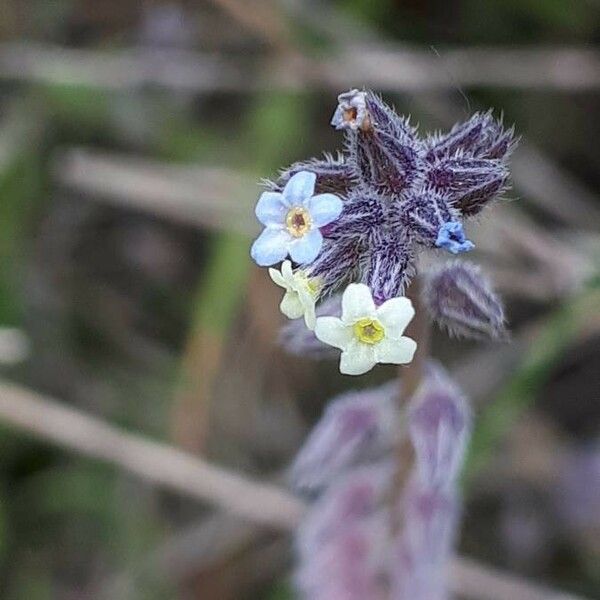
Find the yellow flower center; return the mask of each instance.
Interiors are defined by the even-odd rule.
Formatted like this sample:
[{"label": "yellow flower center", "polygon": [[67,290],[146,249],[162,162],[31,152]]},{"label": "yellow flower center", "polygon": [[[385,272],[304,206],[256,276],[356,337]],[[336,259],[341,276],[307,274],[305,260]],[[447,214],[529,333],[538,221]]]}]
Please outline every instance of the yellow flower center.
[{"label": "yellow flower center", "polygon": [[321,282],[320,278],[307,278],[307,286],[309,291],[313,296],[317,296],[321,288]]},{"label": "yellow flower center", "polygon": [[358,340],[367,344],[375,344],[379,342],[384,338],[385,334],[384,328],[376,319],[364,318],[355,323],[353,327],[354,333]]},{"label": "yellow flower center", "polygon": [[305,209],[301,207],[294,207],[288,211],[286,218],[286,224],[288,232],[294,237],[299,238],[306,234],[311,229],[311,218],[309,212]]}]

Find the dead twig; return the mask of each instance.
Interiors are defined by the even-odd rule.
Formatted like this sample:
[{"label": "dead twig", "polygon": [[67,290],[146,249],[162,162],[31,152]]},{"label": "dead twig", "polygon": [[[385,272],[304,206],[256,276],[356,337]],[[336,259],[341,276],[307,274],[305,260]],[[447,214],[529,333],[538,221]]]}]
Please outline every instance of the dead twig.
[{"label": "dead twig", "polygon": [[68,189],[124,207],[138,209],[190,226],[234,232],[253,234],[257,232],[258,228],[252,213],[253,190],[258,191],[256,183],[243,175],[228,169],[213,167],[189,167],[127,156],[97,152],[79,148],[72,148],[56,156],[54,162],[54,175],[58,183]]},{"label": "dead twig", "polygon": [[335,56],[312,60],[309,66],[296,52],[285,51],[264,69],[264,57],[253,60],[246,57],[220,56],[177,50],[163,52],[160,60],[140,49],[130,49],[117,52],[102,52],[28,43],[7,43],[0,45],[0,80],[88,86],[108,90],[118,90],[152,86],[193,93],[228,91],[246,92],[266,87],[297,91],[309,88],[321,88],[338,91],[360,83],[365,86],[392,92],[450,91],[456,88],[483,86],[531,90],[539,89],[568,91],[597,89],[600,85],[600,52],[584,48],[448,48],[437,54],[429,50],[373,42],[368,44],[343,44],[336,51]]},{"label": "dead twig", "polygon": [[303,512],[303,506],[297,499],[271,484],[253,482],[243,476],[224,471],[211,464],[168,445],[146,439],[138,435],[121,431],[99,419],[65,406],[52,399],[8,383],[0,383],[0,418],[7,423],[45,440],[85,455],[109,462],[144,479],[172,490],[221,507],[239,516],[271,527],[288,529],[298,524]]},{"label": "dead twig", "polygon": [[290,50],[289,35],[288,27],[275,7],[264,1],[256,0],[211,0],[212,4],[217,6],[246,29],[256,34],[275,48],[281,50]]}]

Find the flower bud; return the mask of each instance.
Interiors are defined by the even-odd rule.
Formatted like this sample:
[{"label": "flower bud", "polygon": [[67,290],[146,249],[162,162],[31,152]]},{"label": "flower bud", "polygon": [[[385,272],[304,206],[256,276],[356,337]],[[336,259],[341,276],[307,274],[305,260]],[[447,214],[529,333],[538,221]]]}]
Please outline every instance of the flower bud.
[{"label": "flower bud", "polygon": [[411,243],[405,231],[399,230],[394,232],[384,231],[373,235],[370,241],[369,261],[366,265],[363,280],[370,288],[375,302],[379,305],[389,299],[402,296],[415,271],[415,258]]},{"label": "flower bud", "polygon": [[301,598],[311,600],[387,600],[386,575],[389,522],[383,515],[377,515],[363,522],[351,523],[337,533],[335,537],[326,542],[305,550],[299,553],[298,568],[295,574],[294,581]]},{"label": "flower bud", "polygon": [[509,173],[507,167],[499,160],[461,158],[459,159],[447,158],[437,163],[428,170],[426,177],[430,186],[445,195],[449,203],[460,211],[462,215],[473,215],[477,213],[489,202],[503,191],[506,187]]},{"label": "flower bud", "polygon": [[329,599],[333,598],[348,599],[379,598],[381,580],[387,566],[386,555],[389,548],[389,511],[384,504],[393,481],[394,465],[390,462],[379,462],[352,470],[342,477],[332,478],[326,491],[310,508],[296,535],[296,548],[298,555],[298,567],[295,577],[296,584],[303,597],[312,600],[316,598]]},{"label": "flower bud", "polygon": [[415,395],[411,399],[408,418],[410,435],[416,454],[415,467],[422,483],[430,488],[439,487],[447,488],[455,483],[463,460],[470,431],[471,413],[468,403],[461,392],[440,365],[430,364],[423,380]]},{"label": "flower bud", "polygon": [[399,116],[393,111],[376,95],[371,92],[363,92],[353,90],[338,97],[339,104],[332,122],[338,129],[342,128],[347,130],[347,144],[351,162],[355,164],[357,178],[381,194],[388,195],[396,195],[409,186],[418,174],[419,155],[422,145],[408,120]]},{"label": "flower bud", "polygon": [[323,159],[313,159],[297,162],[281,172],[279,178],[274,182],[267,182],[269,189],[282,190],[292,176],[302,171],[307,171],[316,174],[315,193],[333,193],[340,196],[345,196],[354,185],[354,176],[352,167],[346,162],[341,155],[336,158],[326,154]]},{"label": "flower bud", "polygon": [[368,235],[383,227],[385,222],[384,201],[375,194],[366,192],[362,189],[353,191],[348,197],[345,203],[342,212],[336,221],[322,230],[323,234],[327,237],[339,238],[350,236],[363,236]]},{"label": "flower bud", "polygon": [[345,393],[333,400],[299,452],[290,470],[290,481],[296,490],[311,494],[324,488],[335,477],[350,468],[386,454],[393,446],[399,429],[395,399],[398,393],[398,382],[395,380],[378,388]]},{"label": "flower bud", "polygon": [[514,127],[504,130],[500,121],[493,121],[493,125],[488,128],[485,138],[475,151],[475,156],[486,159],[498,159],[506,161],[515,147],[518,141],[515,137]]},{"label": "flower bud", "polygon": [[447,564],[452,554],[458,517],[458,501],[453,491],[429,490],[410,481],[403,497],[403,520],[404,528],[392,551],[390,564],[391,588],[389,597],[393,600],[445,600],[449,597],[447,581]]},{"label": "flower bud", "polygon": [[421,193],[409,195],[404,201],[395,208],[396,213],[395,217],[399,222],[399,228],[409,229],[416,241],[428,247],[441,247],[455,254],[473,249],[473,244],[465,238],[462,225],[458,220],[458,212],[453,208],[451,199],[448,194],[432,189],[428,189]]},{"label": "flower bud", "polygon": [[347,235],[339,238],[325,238],[320,252],[316,259],[306,270],[308,277],[318,279],[320,286],[320,297],[326,297],[337,290],[349,281],[355,280],[359,271],[361,257],[364,251],[364,239],[358,235]]},{"label": "flower bud", "polygon": [[467,262],[452,261],[426,275],[423,293],[423,299],[432,319],[453,335],[474,338],[489,338],[497,339],[506,337],[504,313],[501,301],[494,292],[489,281],[477,266]]},{"label": "flower bud", "polygon": [[341,475],[331,477],[327,482],[328,486],[321,495],[312,505],[298,531],[297,540],[301,549],[325,543],[337,536],[349,525],[369,519],[384,507],[387,492],[393,482],[394,467],[393,462],[384,460],[354,468]]},{"label": "flower bud", "polygon": [[430,136],[426,141],[427,150],[425,156],[427,161],[432,162],[452,158],[506,159],[514,146],[514,128],[504,130],[501,121],[494,119],[490,110],[486,113],[475,113],[468,121],[455,125],[448,134]]}]

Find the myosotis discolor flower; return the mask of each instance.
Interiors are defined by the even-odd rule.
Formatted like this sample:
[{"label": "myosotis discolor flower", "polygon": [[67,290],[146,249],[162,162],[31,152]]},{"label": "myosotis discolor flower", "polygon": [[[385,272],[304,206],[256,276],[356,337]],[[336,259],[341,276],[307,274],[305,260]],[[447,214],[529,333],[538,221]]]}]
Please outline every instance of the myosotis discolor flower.
[{"label": "myosotis discolor flower", "polygon": [[[298,162],[283,171],[275,181],[269,181],[256,206],[256,216],[265,228],[253,245],[251,255],[260,266],[272,266],[290,257],[279,270],[271,269],[272,280],[286,290],[280,308],[291,319],[303,318],[319,340],[343,350],[339,369],[346,374],[362,374],[379,362],[402,364],[412,361],[415,343],[384,322],[396,310],[411,304],[401,298],[417,271],[419,252],[429,250],[459,255],[475,248],[465,233],[465,223],[508,188],[508,158],[514,145],[513,129],[506,129],[489,112],[476,114],[447,133],[421,137],[407,119],[396,114],[376,93],[354,89],[339,95],[331,124],[345,135],[344,151],[338,155]],[[468,302],[464,306],[456,292],[424,303],[434,319],[451,331],[476,331],[493,336],[503,328],[502,310],[479,271],[453,269],[461,283],[460,292]],[[344,314],[317,318],[319,304],[334,291],[344,291],[351,297],[371,298],[362,315],[350,324]],[[425,289],[436,292],[448,279],[429,278]],[[287,344],[301,354],[302,340],[295,344],[288,337]],[[312,351],[317,347],[313,337],[303,336]]]}]

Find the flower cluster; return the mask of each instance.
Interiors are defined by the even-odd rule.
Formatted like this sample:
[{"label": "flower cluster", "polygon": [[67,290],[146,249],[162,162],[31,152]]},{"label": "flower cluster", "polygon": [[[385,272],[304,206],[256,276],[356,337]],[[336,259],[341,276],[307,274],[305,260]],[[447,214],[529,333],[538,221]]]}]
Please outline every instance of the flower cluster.
[{"label": "flower cluster", "polygon": [[[401,364],[411,361],[415,345],[401,334],[413,315],[409,300],[398,302],[416,272],[418,252],[425,249],[440,249],[455,255],[470,251],[474,246],[465,233],[463,220],[476,214],[507,189],[509,175],[507,160],[514,145],[512,128],[507,130],[489,112],[476,114],[447,133],[420,138],[407,119],[399,116],[371,91],[352,90],[340,95],[331,124],[345,134],[344,151],[336,158],[329,156],[296,163],[284,170],[276,181],[267,182],[269,189],[261,195],[256,208],[257,219],[266,227],[252,247],[251,255],[260,266],[272,266],[290,256],[292,262],[284,262],[280,272],[271,269],[272,279],[287,291],[280,309],[291,319],[302,318],[319,340],[342,350],[340,367],[343,373],[361,374],[380,361]],[[338,319],[315,315],[315,304],[337,290],[343,290],[344,307]],[[493,295],[482,306],[496,311],[480,329],[493,334],[502,329],[503,314]],[[451,331],[463,332],[471,328],[472,322],[455,324],[444,315],[453,311],[433,316]],[[473,286],[487,289],[484,281]]]},{"label": "flower cluster", "polygon": [[[404,431],[398,426],[402,418],[396,402],[399,388],[397,380],[375,389],[348,393],[334,399],[298,454],[289,473],[294,488],[311,500],[307,514],[296,535],[296,547],[299,560],[294,580],[302,598],[313,600],[336,598],[346,599],[442,600],[447,597],[446,571],[453,549],[460,508],[458,481],[471,428],[471,410],[463,394],[440,366],[429,363],[422,385],[409,401]],[[395,491],[397,470],[390,461],[403,434],[410,436],[415,456],[408,483],[398,496]]]},{"label": "flower cluster", "polygon": [[[340,349],[340,372],[351,375],[362,375],[378,363],[407,364],[414,358],[417,342],[403,334],[416,313],[411,301],[402,295],[415,275],[420,277],[421,305],[437,323],[452,334],[474,337],[504,338],[504,312],[491,284],[476,265],[454,259],[417,274],[418,253],[428,249],[458,255],[474,249],[465,232],[464,219],[477,214],[508,187],[507,159],[514,144],[513,133],[487,113],[478,113],[446,134],[419,138],[415,129],[372,92],[353,90],[340,95],[331,124],[345,134],[344,153],[296,163],[281,173],[259,200],[255,213],[265,228],[251,249],[257,264],[268,267],[273,282],[285,290],[280,310],[292,320],[282,331],[281,344],[296,354],[324,357]],[[289,473],[292,486],[310,502],[307,514],[296,536],[298,560],[294,583],[305,599],[443,600],[449,596],[446,575],[460,513],[459,477],[471,429],[471,410],[461,391],[441,367],[428,362],[416,391],[398,404],[399,382],[395,380],[377,389],[349,392],[332,401],[296,458]],[[403,452],[406,443],[413,451]]]}]

